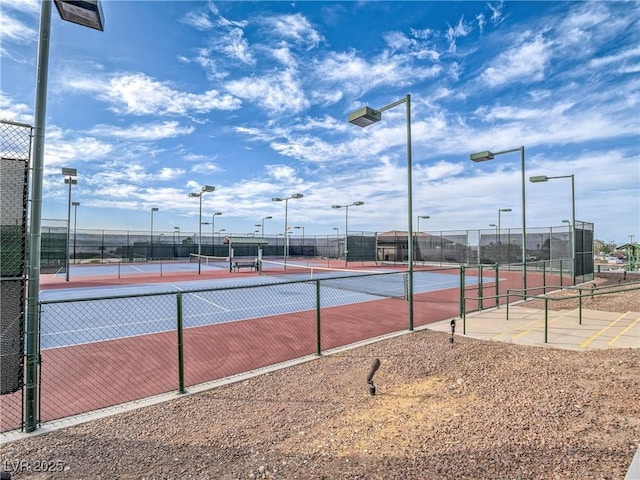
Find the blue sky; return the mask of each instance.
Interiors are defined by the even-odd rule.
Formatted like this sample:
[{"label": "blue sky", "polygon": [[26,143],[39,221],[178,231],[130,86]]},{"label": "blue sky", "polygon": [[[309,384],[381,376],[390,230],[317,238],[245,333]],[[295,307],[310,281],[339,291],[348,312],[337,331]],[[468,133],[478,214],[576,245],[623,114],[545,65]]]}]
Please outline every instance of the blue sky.
[{"label": "blue sky", "polygon": [[[382,121],[364,129],[347,123],[348,113],[364,105],[379,108],[411,94],[414,215],[430,215],[419,224],[422,231],[490,229],[502,207],[513,211],[501,215],[501,227],[521,227],[521,172],[519,152],[496,156],[495,160],[476,164],[468,159],[471,152],[525,147],[527,228],[561,226],[563,219],[571,219],[571,183],[568,178],[530,184],[529,175],[575,176],[576,218],[595,223],[595,238],[622,243],[640,239],[640,2],[220,2],[103,0],[104,33],[62,21],[53,7],[48,91],[43,218],[66,219],[68,194],[60,171],[63,166],[79,170],[72,200],[80,202],[78,228],[147,231],[154,206],[154,231],[198,231],[198,200],[187,195],[209,184],[217,189],[203,196],[203,222],[217,210],[216,228],[245,236],[265,217],[265,234],[283,232],[285,205],[270,199],[300,193],[305,197],[288,201],[288,225],[304,227],[306,235],[335,234],[334,227],[344,230],[345,212],[330,207],[362,201],[365,205],[349,208],[349,231],[407,230],[406,118],[404,104],[383,112]],[[0,118],[33,124],[40,1],[1,1],[1,71]]]}]

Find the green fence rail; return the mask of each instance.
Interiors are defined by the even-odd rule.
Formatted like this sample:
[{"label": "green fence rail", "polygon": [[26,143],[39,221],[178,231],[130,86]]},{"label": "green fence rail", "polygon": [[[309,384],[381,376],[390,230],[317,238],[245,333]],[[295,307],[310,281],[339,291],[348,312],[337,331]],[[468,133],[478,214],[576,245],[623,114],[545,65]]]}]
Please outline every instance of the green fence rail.
[{"label": "green fence rail", "polygon": [[[466,312],[484,308],[483,302],[496,303],[494,294],[506,289],[521,287],[522,275],[519,269],[493,265],[475,267],[452,266],[418,266],[415,272],[414,316],[409,320],[407,271],[389,271],[337,277],[294,280],[284,277],[255,277],[259,284],[220,286],[203,289],[178,290],[167,283],[167,291],[91,298],[40,301],[40,375],[38,424],[169,392],[184,393],[194,386],[264,367],[308,356],[321,355],[326,351],[388,334],[411,329],[411,319],[417,329],[437,321],[463,316]],[[0,397],[0,431],[19,429],[22,424],[22,401],[20,392]],[[560,283],[557,273],[551,274],[549,269],[533,269],[528,274],[528,284],[540,292],[549,290],[548,284]],[[441,290],[421,286],[420,275],[425,272],[442,274],[448,288]]]}]

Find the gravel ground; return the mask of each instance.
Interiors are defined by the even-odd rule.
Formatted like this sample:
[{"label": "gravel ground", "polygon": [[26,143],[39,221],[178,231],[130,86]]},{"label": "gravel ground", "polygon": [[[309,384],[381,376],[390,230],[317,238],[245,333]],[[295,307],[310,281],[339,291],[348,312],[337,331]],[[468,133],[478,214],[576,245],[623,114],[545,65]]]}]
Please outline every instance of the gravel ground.
[{"label": "gravel ground", "polygon": [[[199,394],[183,396],[172,401],[5,444],[0,449],[3,470],[12,471],[12,479],[353,479],[623,479],[640,442],[640,349],[614,349],[583,352],[491,342],[459,337],[450,349],[448,334],[421,330],[346,351]],[[374,378],[378,394],[369,396],[366,377],[373,359],[380,358],[381,366]],[[608,305],[611,311],[628,311],[638,295]]]}]

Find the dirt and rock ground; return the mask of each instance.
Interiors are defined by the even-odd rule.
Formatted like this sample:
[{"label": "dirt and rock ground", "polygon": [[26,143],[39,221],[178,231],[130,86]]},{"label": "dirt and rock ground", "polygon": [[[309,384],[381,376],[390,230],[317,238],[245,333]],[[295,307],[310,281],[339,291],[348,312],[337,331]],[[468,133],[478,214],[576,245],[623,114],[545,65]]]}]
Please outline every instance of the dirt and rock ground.
[{"label": "dirt and rock ground", "polygon": [[[1,467],[17,479],[453,479],[624,479],[640,440],[640,349],[613,349],[581,352],[510,344],[459,337],[451,349],[447,334],[423,330],[348,350],[198,394],[183,396],[167,402],[12,442],[0,447]],[[638,301],[638,291],[618,295],[615,301],[608,296],[594,297],[586,308],[628,312]],[[370,396],[366,378],[374,357],[382,362],[374,377],[377,393]]]}]

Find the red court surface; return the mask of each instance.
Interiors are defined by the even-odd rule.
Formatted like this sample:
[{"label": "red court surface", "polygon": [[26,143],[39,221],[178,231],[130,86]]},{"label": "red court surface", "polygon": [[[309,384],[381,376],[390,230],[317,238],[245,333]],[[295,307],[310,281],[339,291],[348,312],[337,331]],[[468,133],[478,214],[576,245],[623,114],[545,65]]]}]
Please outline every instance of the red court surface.
[{"label": "red court surface", "polygon": [[[51,349],[42,351],[41,381],[41,421],[46,422],[167,392],[179,390],[177,332],[172,331]],[[190,328],[184,330],[184,379],[187,390],[191,386],[316,353],[318,342],[317,314],[314,310]],[[320,346],[323,351],[409,328],[407,301],[395,298],[386,298],[369,302],[325,308],[320,311]],[[193,273],[169,273],[162,275],[127,275],[120,278],[90,277],[72,277],[68,283],[64,278],[41,277],[41,289],[95,287],[211,279],[252,277],[256,272],[230,272],[220,269],[201,274]],[[460,303],[459,287],[414,295],[414,327],[459,316]],[[0,432],[20,428],[20,392],[0,398],[3,413],[0,422]],[[510,288],[520,288],[522,271],[500,271],[500,293]],[[542,275],[527,273],[528,287],[542,286]],[[496,284],[484,282],[483,289],[484,295],[494,295]],[[465,303],[467,311],[477,310],[479,302],[470,300]],[[475,285],[466,289],[466,296],[476,297],[479,289]],[[545,283],[553,285],[560,280],[547,275]],[[484,300],[484,308],[495,307],[495,300]],[[477,270],[467,268],[466,275],[477,276]],[[483,277],[492,277],[495,273],[491,270],[484,270]],[[455,268],[444,272],[458,275],[459,269]],[[349,268],[364,269],[363,265],[355,263]]]}]

